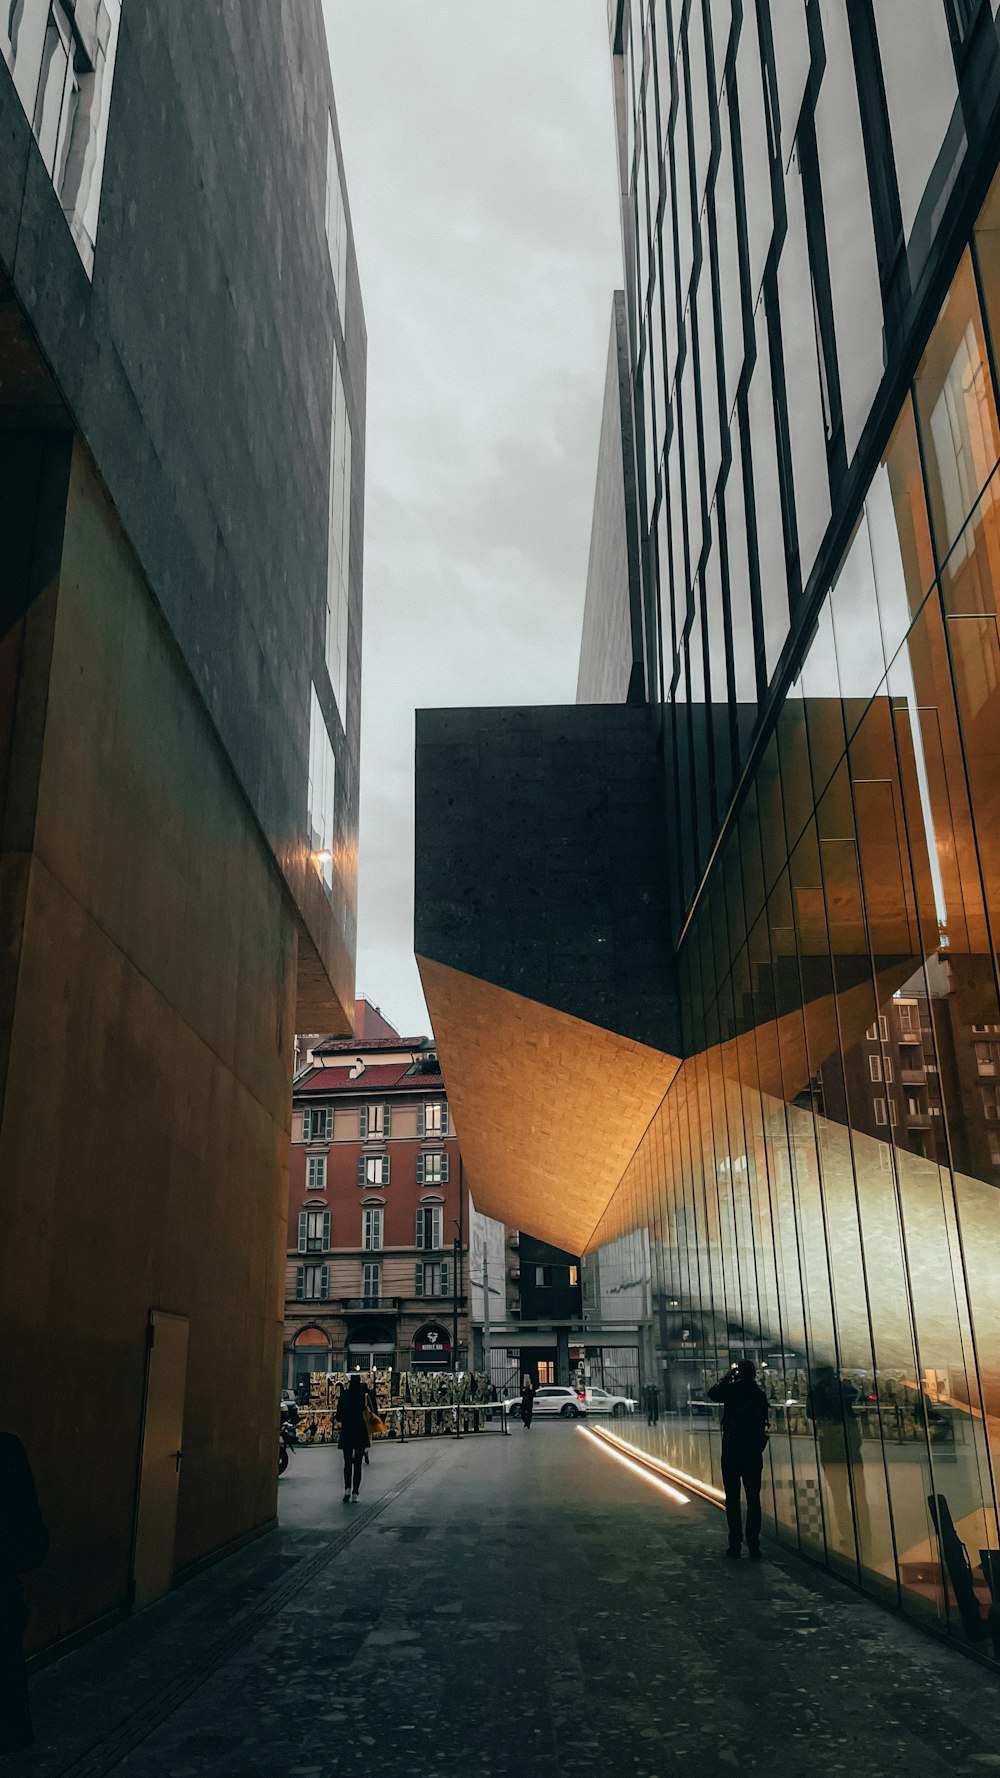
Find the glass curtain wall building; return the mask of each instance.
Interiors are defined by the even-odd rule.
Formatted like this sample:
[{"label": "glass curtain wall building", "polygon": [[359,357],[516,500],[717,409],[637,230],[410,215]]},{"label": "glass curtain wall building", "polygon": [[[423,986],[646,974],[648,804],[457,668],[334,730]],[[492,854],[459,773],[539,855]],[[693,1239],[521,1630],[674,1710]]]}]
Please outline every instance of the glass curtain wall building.
[{"label": "glass curtain wall building", "polygon": [[[545,1236],[582,1251],[590,1326],[621,1320],[624,1279],[647,1382],[660,1388],[660,1422],[615,1429],[710,1492],[720,1490],[720,1427],[705,1390],[736,1357],[756,1359],[772,1406],[764,1493],[773,1536],[987,1654],[1000,1616],[1000,1292],[1000,470],[1000,180],[1000,50],[994,6],[978,0],[613,0],[609,8],[623,223],[629,398],[625,476],[639,546],[633,621],[643,656],[625,707],[550,714],[545,755],[528,758],[525,712],[422,715],[418,729],[417,951],[477,1204],[530,1230],[544,1206],[519,1199],[505,1156],[526,1113],[518,1081],[482,1115],[467,1054],[485,1005],[513,1037],[544,1028],[552,1064],[527,1108],[546,1179]],[[502,798],[525,807],[544,773],[552,825],[516,869],[508,861],[526,840]],[[615,1050],[615,1096],[572,1100],[596,1032]],[[637,758],[657,758],[663,849],[610,720],[617,717]],[[505,828],[505,850],[477,888],[476,797]],[[598,897],[625,821],[643,893],[620,880]],[[589,584],[585,641],[623,631],[588,608],[612,592]],[[620,996],[584,992],[613,953]],[[561,1167],[562,1146],[577,1126],[598,1137]],[[580,852],[567,942],[567,856]],[[599,662],[582,661],[580,687],[603,685]],[[456,880],[446,899],[440,885],[444,855]]]},{"label": "glass curtain wall building", "polygon": [[998,43],[992,7],[917,0],[632,4],[611,8],[644,568],[647,697],[663,709],[677,850],[670,897],[678,944],[684,1060],[606,1212],[593,1246],[621,1245],[647,1284],[646,1358],[667,1410],[657,1426],[631,1435],[704,1483],[719,1487],[720,1433],[705,1388],[739,1355],[757,1359],[773,1409],[765,1492],[776,1535],[908,1609],[980,1643],[1000,1587],[996,1490],[1000,1440],[1000,998],[1000,692],[997,355],[1000,350],[1000,183],[995,182]]}]

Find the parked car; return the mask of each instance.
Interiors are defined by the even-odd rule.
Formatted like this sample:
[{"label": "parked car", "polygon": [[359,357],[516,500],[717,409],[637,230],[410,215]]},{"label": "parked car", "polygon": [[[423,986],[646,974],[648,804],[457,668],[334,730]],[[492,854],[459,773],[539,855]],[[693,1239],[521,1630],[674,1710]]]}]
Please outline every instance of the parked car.
[{"label": "parked car", "polygon": [[594,1386],[585,1397],[586,1407],[591,1414],[605,1414],[621,1417],[635,1412],[638,1404],[635,1399]]},{"label": "parked car", "polygon": [[[536,1389],[534,1401],[534,1415],[560,1415],[568,1419],[587,1416],[587,1403],[579,1398],[576,1390],[571,1387],[544,1385]],[[520,1396],[505,1400],[504,1406],[509,1414],[520,1414]]]}]

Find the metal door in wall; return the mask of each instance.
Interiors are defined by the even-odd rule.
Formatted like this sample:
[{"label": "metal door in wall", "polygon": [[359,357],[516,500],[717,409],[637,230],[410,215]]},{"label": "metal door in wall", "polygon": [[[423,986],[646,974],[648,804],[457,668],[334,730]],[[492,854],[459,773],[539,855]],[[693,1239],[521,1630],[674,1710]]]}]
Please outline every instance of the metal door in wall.
[{"label": "metal door in wall", "polygon": [[170,1589],[173,1579],[177,1505],[181,1465],[189,1326],[187,1317],[159,1311],[151,1311],[148,1332],[148,1352],[133,1565],[134,1605],[143,1606]]}]

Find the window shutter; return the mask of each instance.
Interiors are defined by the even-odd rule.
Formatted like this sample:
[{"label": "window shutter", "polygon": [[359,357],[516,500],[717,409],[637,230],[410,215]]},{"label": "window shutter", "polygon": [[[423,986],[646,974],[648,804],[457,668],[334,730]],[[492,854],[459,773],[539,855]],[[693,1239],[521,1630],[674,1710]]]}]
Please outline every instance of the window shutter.
[{"label": "window shutter", "polygon": [[441,1264],[441,1294],[446,1295],[450,1294],[450,1263],[444,1260]]},{"label": "window shutter", "polygon": [[435,1247],[440,1248],[442,1244],[442,1226],[443,1214],[440,1209],[436,1209],[433,1213],[433,1227],[432,1229]]},{"label": "window shutter", "polygon": [[303,1253],[307,1251],[307,1213],[304,1211],[299,1213],[298,1222],[298,1251]]},{"label": "window shutter", "polygon": [[330,1246],[331,1222],[331,1216],[329,1211],[323,1212],[323,1246],[324,1250],[329,1250]]},{"label": "window shutter", "polygon": [[325,1139],[332,1142],[333,1136],[333,1113],[332,1109],[328,1109],[325,1113]]},{"label": "window shutter", "polygon": [[425,1107],[424,1102],[418,1102],[417,1113],[417,1134],[419,1138],[423,1138],[426,1133],[425,1122]]},{"label": "window shutter", "polygon": [[416,1182],[419,1186],[425,1183],[425,1156],[419,1153],[416,1158]]},{"label": "window shutter", "polygon": [[416,1213],[416,1237],[415,1244],[418,1249],[424,1248],[424,1219],[422,1210],[418,1209]]},{"label": "window shutter", "polygon": [[361,1106],[359,1113],[359,1137],[362,1142],[366,1141],[368,1137],[368,1110],[367,1106]]},{"label": "window shutter", "polygon": [[446,1151],[441,1157],[441,1172],[440,1177],[442,1183],[447,1183],[449,1179],[449,1156]]},{"label": "window shutter", "polygon": [[415,1295],[420,1298],[424,1293],[424,1268],[422,1262],[417,1262],[415,1270]]},{"label": "window shutter", "polygon": [[296,1269],[296,1300],[303,1300],[304,1296],[304,1277],[305,1269],[303,1265],[299,1265]]},{"label": "window shutter", "polygon": [[449,1122],[449,1113],[447,1103],[442,1103],[441,1108],[441,1135],[444,1136],[448,1134]]},{"label": "window shutter", "polygon": [[312,1133],[312,1114],[310,1110],[306,1109],[302,1115],[302,1137],[304,1142],[310,1142]]},{"label": "window shutter", "polygon": [[320,1283],[320,1297],[323,1299],[328,1299],[329,1293],[329,1266],[325,1265],[321,1268]]},{"label": "window shutter", "polygon": [[388,1154],[381,1157],[381,1184],[388,1185],[390,1181],[390,1162]]},{"label": "window shutter", "polygon": [[359,1186],[364,1186],[366,1181],[365,1168],[365,1159],[364,1155],[359,1155],[357,1165],[357,1182]]},{"label": "window shutter", "polygon": [[383,1110],[383,1129],[384,1139],[389,1140],[391,1133],[391,1113],[392,1109],[390,1103],[385,1103]]}]

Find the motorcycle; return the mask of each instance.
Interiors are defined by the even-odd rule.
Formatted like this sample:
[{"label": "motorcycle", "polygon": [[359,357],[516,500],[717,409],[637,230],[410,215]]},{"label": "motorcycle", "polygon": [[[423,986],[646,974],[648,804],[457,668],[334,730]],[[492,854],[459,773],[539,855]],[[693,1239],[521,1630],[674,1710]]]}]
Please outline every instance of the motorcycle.
[{"label": "motorcycle", "polygon": [[295,1434],[295,1421],[290,1417],[283,1417],[280,1424],[278,1447],[278,1475],[281,1476],[287,1469],[291,1453],[297,1442]]}]

